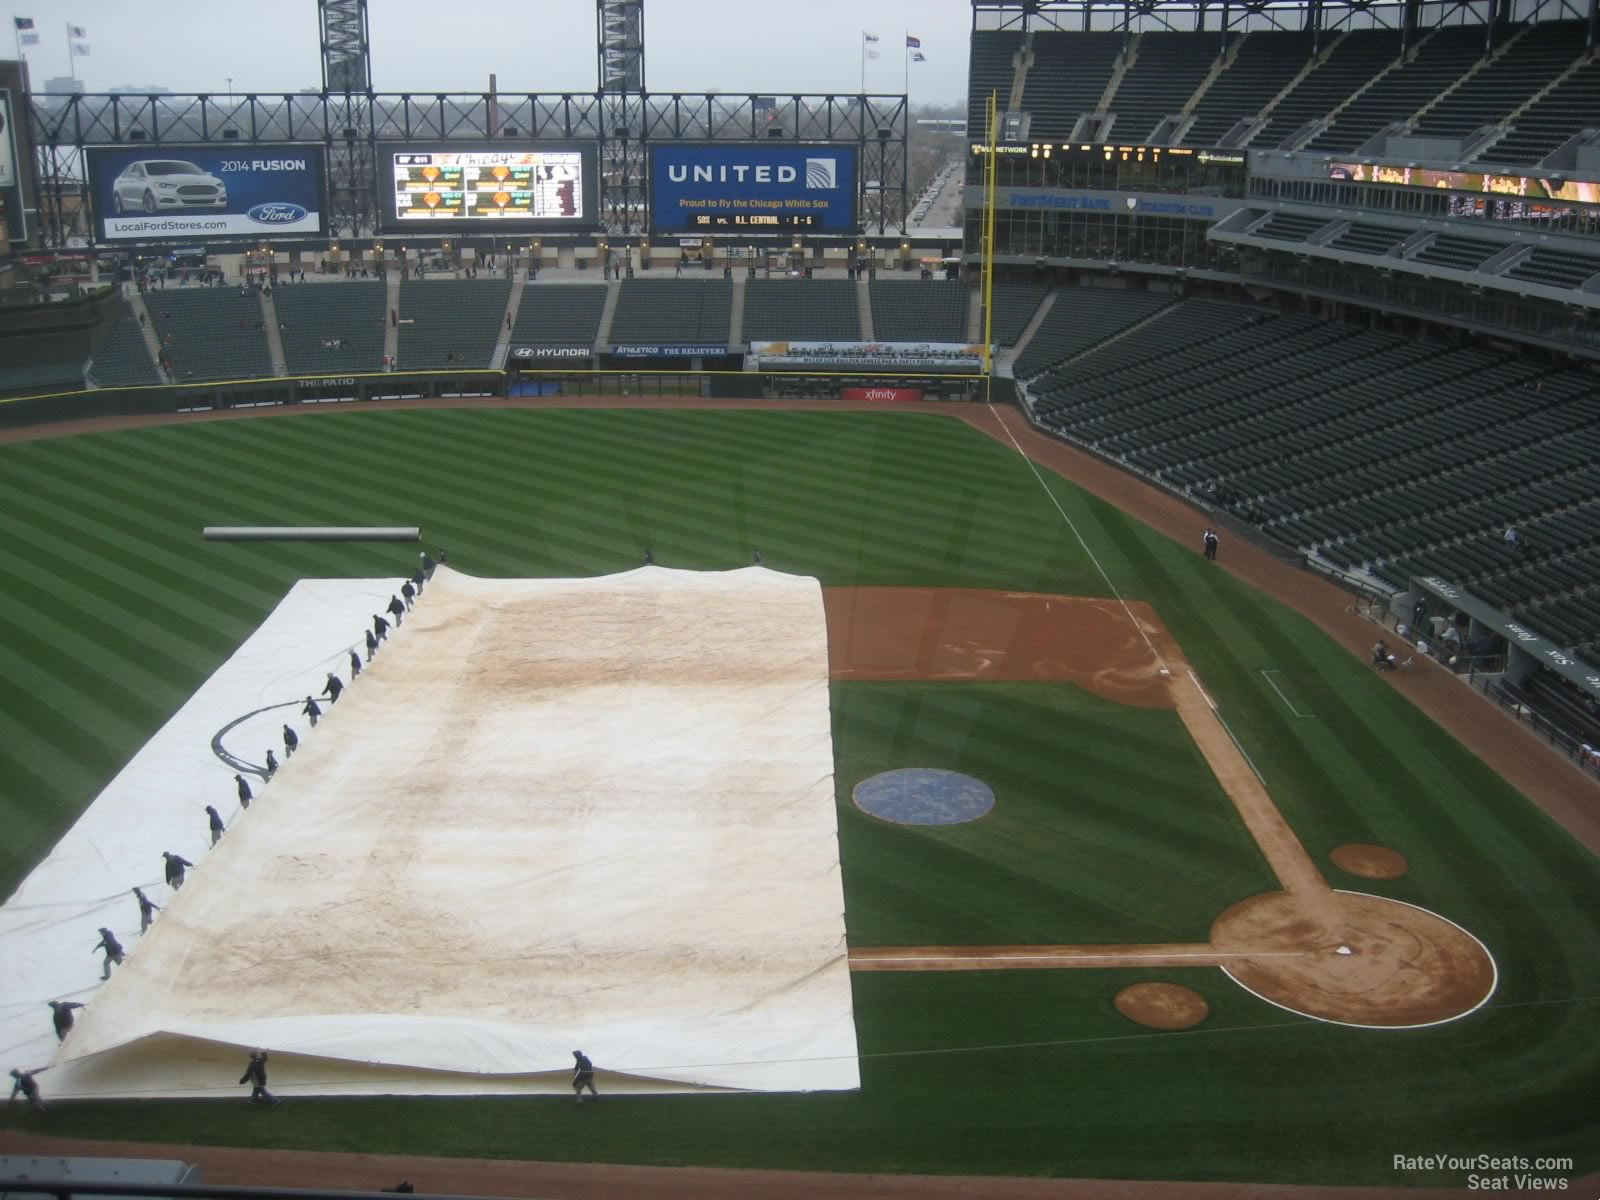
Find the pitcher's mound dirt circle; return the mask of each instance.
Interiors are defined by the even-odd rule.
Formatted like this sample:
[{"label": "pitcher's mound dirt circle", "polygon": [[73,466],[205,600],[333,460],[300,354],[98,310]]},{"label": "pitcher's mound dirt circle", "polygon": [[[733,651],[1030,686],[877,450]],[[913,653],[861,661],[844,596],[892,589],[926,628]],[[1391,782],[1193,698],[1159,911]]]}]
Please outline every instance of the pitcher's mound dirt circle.
[{"label": "pitcher's mound dirt circle", "polygon": [[1245,989],[1287,1010],[1331,1022],[1368,1027],[1399,1028],[1438,1024],[1465,1015],[1486,1002],[1496,986],[1497,970],[1485,946],[1469,933],[1441,916],[1402,902],[1354,892],[1334,891],[1303,894],[1276,892],[1254,896],[1225,911],[1212,926],[1212,943],[1219,951],[1241,955],[1225,963],[1224,970]]},{"label": "pitcher's mound dirt circle", "polygon": [[1331,851],[1330,858],[1334,865],[1351,874],[1366,878],[1385,880],[1400,878],[1409,871],[1408,860],[1400,853],[1386,847],[1368,844],[1348,844],[1337,847]]},{"label": "pitcher's mound dirt circle", "polygon": [[1118,1012],[1134,1022],[1157,1029],[1174,1030],[1189,1028],[1203,1021],[1209,1014],[1208,1004],[1199,993],[1183,985],[1160,982],[1143,982],[1128,986],[1117,993],[1113,1002]]}]

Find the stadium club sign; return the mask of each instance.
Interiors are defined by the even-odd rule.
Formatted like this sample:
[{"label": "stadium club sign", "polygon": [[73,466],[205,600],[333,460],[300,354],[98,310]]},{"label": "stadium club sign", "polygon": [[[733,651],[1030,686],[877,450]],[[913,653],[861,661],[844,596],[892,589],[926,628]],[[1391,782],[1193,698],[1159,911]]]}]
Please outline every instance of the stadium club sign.
[{"label": "stadium club sign", "polygon": [[951,343],[851,342],[789,342],[751,342],[751,350],[761,370],[815,370],[819,369],[881,372],[912,371],[953,374],[981,372],[984,348],[980,345]]},{"label": "stadium club sign", "polygon": [[[1044,189],[1009,189],[1000,207],[1011,209],[1040,209],[1110,213],[1131,213],[1136,215],[1167,216],[1210,220],[1226,216],[1240,206],[1238,202],[1222,201],[1195,201],[1178,199],[1165,195],[1128,194],[1117,192],[1063,192]],[[977,207],[982,204],[980,196],[969,202],[969,207]]]}]

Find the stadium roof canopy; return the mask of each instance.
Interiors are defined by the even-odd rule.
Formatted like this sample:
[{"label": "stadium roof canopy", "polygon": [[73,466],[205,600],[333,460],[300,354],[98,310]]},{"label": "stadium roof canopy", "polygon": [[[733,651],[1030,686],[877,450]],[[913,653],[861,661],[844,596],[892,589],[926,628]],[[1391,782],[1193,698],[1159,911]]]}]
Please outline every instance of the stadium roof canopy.
[{"label": "stadium roof canopy", "polygon": [[972,0],[974,30],[1026,31],[1202,31],[1286,29],[1429,28],[1447,25],[1478,25],[1586,19],[1593,44],[1600,0],[1315,0]]}]

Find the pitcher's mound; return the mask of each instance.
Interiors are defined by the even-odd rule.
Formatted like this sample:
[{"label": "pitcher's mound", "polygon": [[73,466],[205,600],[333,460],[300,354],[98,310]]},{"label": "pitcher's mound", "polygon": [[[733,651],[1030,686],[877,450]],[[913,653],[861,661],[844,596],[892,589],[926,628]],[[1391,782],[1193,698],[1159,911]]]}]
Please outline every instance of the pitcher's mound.
[{"label": "pitcher's mound", "polygon": [[1250,898],[1226,910],[1212,926],[1212,946],[1234,956],[1224,968],[1234,980],[1259,997],[1290,1011],[1330,1022],[1365,1027],[1403,1028],[1437,1024],[1463,1016],[1482,1005],[1496,989],[1497,971],[1493,959],[1479,939],[1447,919],[1410,904],[1360,893],[1334,891],[1313,894],[1267,893]]},{"label": "pitcher's mound", "polygon": [[1207,1003],[1199,993],[1183,985],[1160,982],[1142,982],[1122,989],[1114,998],[1114,1005],[1121,1014],[1134,1022],[1157,1029],[1176,1030],[1192,1027],[1210,1015]]},{"label": "pitcher's mound", "polygon": [[1351,874],[1366,878],[1385,880],[1400,878],[1408,872],[1410,864],[1402,854],[1386,847],[1368,844],[1348,844],[1334,848],[1330,854],[1330,859],[1339,868]]}]

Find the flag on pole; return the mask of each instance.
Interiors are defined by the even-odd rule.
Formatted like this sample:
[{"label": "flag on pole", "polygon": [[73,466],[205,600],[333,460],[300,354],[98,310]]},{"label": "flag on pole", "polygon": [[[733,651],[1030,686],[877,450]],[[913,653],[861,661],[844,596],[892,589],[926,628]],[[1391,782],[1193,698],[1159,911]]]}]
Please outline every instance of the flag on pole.
[{"label": "flag on pole", "polygon": [[21,33],[19,40],[20,45],[25,46],[34,46],[39,44],[40,40],[39,34],[35,33]]},{"label": "flag on pole", "polygon": [[862,35],[864,43],[876,43],[880,40],[877,35],[863,31]]},{"label": "flag on pole", "polygon": [[916,49],[921,47],[921,42],[919,37],[907,34],[905,40],[906,47]]},{"label": "flag on pole", "polygon": [[90,48],[88,44],[84,43],[73,43],[71,49],[72,53],[79,56],[90,56]]},{"label": "flag on pole", "polygon": [[14,20],[14,26],[17,31],[24,31],[34,29],[34,22],[32,18],[15,17]]},{"label": "flag on pole", "polygon": [[922,52],[918,51],[911,54],[911,62],[926,62],[927,60],[925,55]]},{"label": "flag on pole", "polygon": [[73,25],[69,25],[68,29],[70,37],[81,38],[87,37],[85,27]]}]

